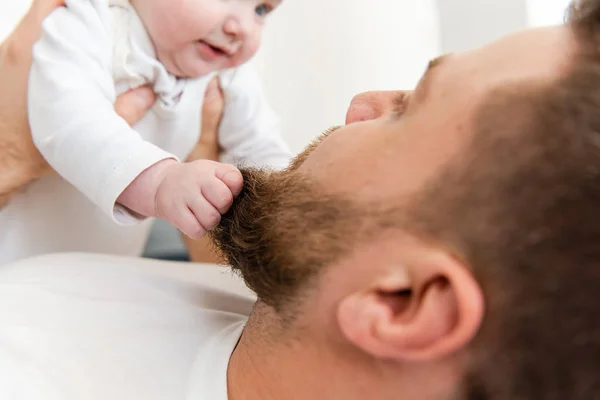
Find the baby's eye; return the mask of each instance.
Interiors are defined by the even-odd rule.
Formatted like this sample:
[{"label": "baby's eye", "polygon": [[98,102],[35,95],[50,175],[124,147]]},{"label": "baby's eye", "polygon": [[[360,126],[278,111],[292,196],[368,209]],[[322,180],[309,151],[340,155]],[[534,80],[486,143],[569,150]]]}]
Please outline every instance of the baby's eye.
[{"label": "baby's eye", "polygon": [[256,7],[255,11],[257,15],[263,17],[269,14],[273,9],[274,8],[270,5],[265,3],[262,3]]}]

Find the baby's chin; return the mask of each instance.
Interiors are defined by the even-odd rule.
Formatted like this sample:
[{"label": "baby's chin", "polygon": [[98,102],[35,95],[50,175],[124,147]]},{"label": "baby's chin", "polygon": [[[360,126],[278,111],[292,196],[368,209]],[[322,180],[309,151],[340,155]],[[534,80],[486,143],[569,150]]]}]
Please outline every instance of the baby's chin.
[{"label": "baby's chin", "polygon": [[215,61],[216,62],[208,62],[200,58],[196,55],[191,55],[189,51],[184,51],[184,52],[158,57],[158,59],[170,74],[178,78],[186,78],[188,79],[201,77],[222,69],[228,68],[224,63]]},{"label": "baby's chin", "polygon": [[174,70],[166,69],[172,74],[179,78],[198,78],[209,74],[220,69],[219,66],[215,66],[202,60],[186,60],[183,56],[179,61],[174,63]]},{"label": "baby's chin", "polygon": [[165,57],[165,61],[159,60],[166,67],[168,72],[177,77],[182,78],[198,78],[214,72],[238,67],[248,61],[250,57],[243,52],[229,56],[225,56],[208,60],[203,58],[194,47],[190,46],[174,54],[170,57]]}]

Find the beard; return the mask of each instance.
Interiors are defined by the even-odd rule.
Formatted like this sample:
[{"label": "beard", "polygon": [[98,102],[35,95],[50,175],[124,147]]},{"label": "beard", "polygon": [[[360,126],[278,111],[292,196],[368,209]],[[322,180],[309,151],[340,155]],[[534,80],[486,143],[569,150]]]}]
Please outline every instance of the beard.
[{"label": "beard", "polygon": [[227,213],[223,215],[220,223],[210,234],[223,262],[229,265],[242,276],[246,283],[257,295],[260,301],[279,311],[284,305],[297,298],[304,288],[311,288],[310,282],[325,267],[341,257],[352,249],[355,237],[361,230],[357,228],[357,220],[368,220],[368,215],[357,201],[340,194],[331,194],[320,184],[299,171],[299,167],[320,142],[337,128],[332,128],[322,135],[290,163],[287,169],[280,171],[250,168],[240,170],[244,178],[244,188]]}]

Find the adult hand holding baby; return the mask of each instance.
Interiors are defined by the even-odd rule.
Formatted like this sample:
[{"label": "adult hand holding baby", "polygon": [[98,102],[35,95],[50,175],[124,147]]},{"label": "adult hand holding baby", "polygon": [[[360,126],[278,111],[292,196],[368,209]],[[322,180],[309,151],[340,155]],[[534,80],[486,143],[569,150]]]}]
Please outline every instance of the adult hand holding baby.
[{"label": "adult hand holding baby", "polygon": [[[28,184],[47,173],[52,171],[33,143],[27,116],[27,83],[32,60],[32,47],[40,36],[42,22],[54,9],[63,5],[63,0],[34,0],[29,10],[13,32],[0,46],[0,208],[4,206],[16,192]],[[149,88],[140,88],[124,94],[118,98],[115,104],[116,112],[131,125],[137,122],[148,110],[154,102],[155,96]]]},{"label": "adult hand holding baby", "polygon": [[[201,131],[201,136],[196,146],[185,161],[190,162],[203,159],[217,161],[220,159],[221,148],[219,144],[219,130],[224,111],[225,103],[224,94],[219,84],[219,80],[216,76],[208,85],[205,93],[205,97],[202,108]],[[215,252],[215,249],[208,235],[199,240],[193,239],[184,234],[182,238],[188,251],[190,260],[195,262],[212,264],[221,262],[219,254]]]}]

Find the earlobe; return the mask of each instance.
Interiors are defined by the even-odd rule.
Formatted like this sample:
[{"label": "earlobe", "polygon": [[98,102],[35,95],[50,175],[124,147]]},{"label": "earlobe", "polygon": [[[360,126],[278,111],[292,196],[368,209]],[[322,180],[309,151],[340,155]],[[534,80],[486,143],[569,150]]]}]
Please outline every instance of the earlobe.
[{"label": "earlobe", "polygon": [[413,265],[416,272],[411,278],[409,285],[393,285],[388,277],[384,277],[365,291],[351,294],[340,303],[338,310],[338,322],[347,339],[362,350],[377,358],[407,361],[423,361],[443,357],[466,346],[476,333],[483,317],[483,296],[477,283],[468,270],[461,264],[450,258],[444,259],[437,258],[433,265],[430,258],[425,266]]}]

